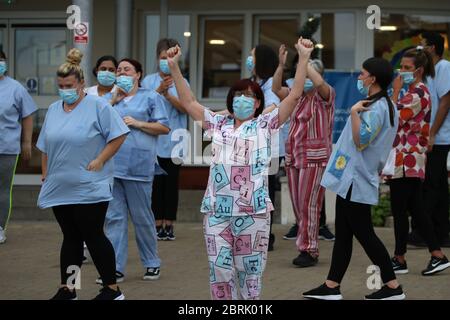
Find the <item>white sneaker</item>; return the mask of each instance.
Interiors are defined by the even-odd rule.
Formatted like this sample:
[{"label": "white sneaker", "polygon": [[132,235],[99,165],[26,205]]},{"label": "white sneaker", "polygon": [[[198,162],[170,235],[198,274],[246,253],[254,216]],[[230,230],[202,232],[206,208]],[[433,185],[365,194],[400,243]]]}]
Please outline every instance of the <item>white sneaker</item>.
[{"label": "white sneaker", "polygon": [[5,232],[1,226],[0,229],[0,244],[2,244],[6,242],[6,237]]}]

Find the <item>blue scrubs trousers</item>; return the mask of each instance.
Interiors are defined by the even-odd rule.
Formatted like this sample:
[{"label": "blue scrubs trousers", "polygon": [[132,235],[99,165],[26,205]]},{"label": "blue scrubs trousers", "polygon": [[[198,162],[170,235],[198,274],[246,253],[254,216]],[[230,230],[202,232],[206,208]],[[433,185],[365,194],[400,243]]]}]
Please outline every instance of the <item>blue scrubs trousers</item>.
[{"label": "blue scrubs trousers", "polygon": [[153,181],[149,182],[135,181],[116,178],[114,180],[113,199],[109,205],[105,221],[105,231],[114,248],[116,257],[116,270],[124,274],[128,255],[128,212],[135,227],[135,234],[142,264],[146,268],[151,268],[160,267],[161,262],[158,255],[155,221],[151,206],[152,185]]}]

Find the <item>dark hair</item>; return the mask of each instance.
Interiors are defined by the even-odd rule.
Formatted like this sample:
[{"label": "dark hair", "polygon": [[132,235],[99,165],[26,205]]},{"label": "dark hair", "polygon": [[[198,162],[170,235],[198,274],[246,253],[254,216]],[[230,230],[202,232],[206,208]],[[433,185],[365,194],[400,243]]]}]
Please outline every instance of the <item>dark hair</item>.
[{"label": "dark hair", "polygon": [[435,48],[436,55],[440,57],[442,57],[444,50],[444,39],[438,32],[430,31],[426,31],[421,34],[421,37],[426,40],[426,44],[429,46],[434,46]]},{"label": "dark hair", "polygon": [[180,45],[178,41],[174,39],[170,38],[162,38],[164,39],[160,39],[157,44],[156,51],[157,58],[159,58],[159,56],[162,51],[166,51],[172,47],[175,47],[176,45]]},{"label": "dark hair", "polygon": [[434,65],[431,54],[425,50],[421,49],[410,49],[404,53],[403,58],[411,58],[414,60],[414,64],[416,68],[416,69],[422,67],[423,67],[424,71],[423,76],[424,80],[427,76],[434,77],[435,75],[435,70]]},{"label": "dark hair", "polygon": [[376,83],[381,87],[381,91],[367,98],[367,100],[371,100],[370,105],[374,103],[384,97],[386,98],[389,108],[390,124],[394,127],[394,107],[392,101],[388,95],[387,90],[392,81],[394,74],[393,68],[390,63],[386,60],[381,58],[377,58],[373,57],[366,60],[363,64],[363,68],[368,71],[368,73],[376,78]]},{"label": "dark hair", "polygon": [[254,117],[258,117],[261,114],[264,108],[264,94],[260,86],[256,82],[249,79],[243,79],[237,81],[230,89],[227,96],[226,102],[227,108],[230,114],[233,114],[233,101],[236,91],[246,91],[249,87],[255,95],[255,99],[260,100],[260,106],[256,109]]},{"label": "dark hair", "polygon": [[96,78],[97,76],[97,71],[101,64],[106,61],[110,61],[113,62],[113,63],[116,68],[118,67],[118,63],[115,57],[110,55],[105,55],[101,57],[97,60],[95,67],[93,69],[93,73]]},{"label": "dark hair", "polygon": [[140,83],[143,76],[143,69],[142,65],[139,61],[129,58],[124,58],[119,61],[119,65],[122,62],[127,62],[134,66],[136,72],[138,73],[140,72],[141,74],[139,78],[139,85],[140,87]]},{"label": "dark hair", "polygon": [[0,50],[0,58],[5,59],[6,61],[7,58],[5,53],[3,52],[5,51]]},{"label": "dark hair", "polygon": [[278,57],[274,50],[270,47],[266,45],[259,45],[255,47],[255,74],[265,82],[268,79],[273,76],[277,68],[279,61]]}]

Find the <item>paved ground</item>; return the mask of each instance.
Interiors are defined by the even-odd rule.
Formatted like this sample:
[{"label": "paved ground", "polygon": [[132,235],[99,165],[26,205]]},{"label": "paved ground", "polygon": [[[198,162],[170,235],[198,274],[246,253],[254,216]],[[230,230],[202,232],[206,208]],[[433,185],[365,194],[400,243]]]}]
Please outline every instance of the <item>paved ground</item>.
[{"label": "paved ground", "polygon": [[[59,278],[59,251],[61,236],[58,225],[54,222],[24,222],[12,221],[9,227],[7,244],[0,245],[0,299],[47,299],[55,293]],[[130,251],[126,281],[120,286],[128,299],[209,299],[207,262],[202,234],[201,224],[179,224],[176,228],[177,241],[171,242],[160,242],[159,250],[163,262],[161,279],[157,281],[147,282],[140,280],[143,273],[134,240],[130,241]],[[321,257],[318,265],[314,268],[298,269],[291,264],[292,259],[297,255],[293,241],[282,240],[282,236],[287,230],[288,226],[274,225],[274,231],[276,235],[275,251],[269,253],[269,261],[264,275],[262,299],[300,299],[300,293],[322,283],[328,272],[332,247],[332,243],[321,241]],[[428,252],[422,249],[410,250],[408,257],[409,274],[400,276],[400,281],[403,285],[409,299],[450,299],[450,269],[436,276],[424,278],[419,272],[425,267],[428,261]],[[371,263],[355,240],[353,259],[342,286],[342,293],[346,299],[362,299],[369,291],[365,283],[370,275],[365,272]],[[82,289],[78,293],[80,299],[89,299],[95,296],[99,287],[94,283],[97,273],[93,264],[86,264],[82,271]],[[389,249],[393,251],[393,229],[383,228],[376,230]],[[130,239],[134,239],[134,234],[131,232]]]}]

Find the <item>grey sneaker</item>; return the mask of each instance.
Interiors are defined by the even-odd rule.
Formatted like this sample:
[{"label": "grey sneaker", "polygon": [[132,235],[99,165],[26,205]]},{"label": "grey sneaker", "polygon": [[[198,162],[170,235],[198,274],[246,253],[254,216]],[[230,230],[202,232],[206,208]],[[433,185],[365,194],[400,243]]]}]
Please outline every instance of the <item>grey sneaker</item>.
[{"label": "grey sneaker", "polygon": [[158,280],[160,277],[160,268],[158,267],[154,268],[148,268],[147,267],[146,272],[143,277],[143,280]]}]

